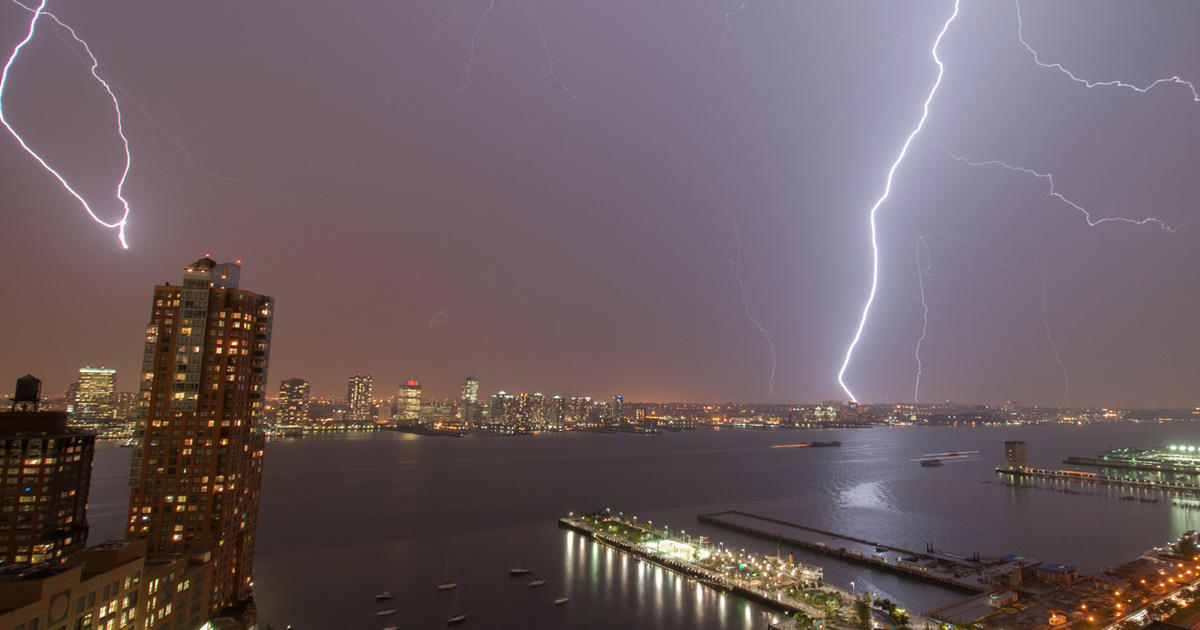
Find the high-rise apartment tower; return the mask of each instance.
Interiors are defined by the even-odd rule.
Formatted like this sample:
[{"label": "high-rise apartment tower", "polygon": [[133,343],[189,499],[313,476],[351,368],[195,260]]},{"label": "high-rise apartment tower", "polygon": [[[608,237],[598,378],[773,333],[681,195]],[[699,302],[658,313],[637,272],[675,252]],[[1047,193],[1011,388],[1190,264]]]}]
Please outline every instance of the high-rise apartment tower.
[{"label": "high-rise apartment tower", "polygon": [[212,556],[214,575],[207,605],[214,611],[250,598],[262,469],[264,438],[261,428],[274,305],[271,297],[239,289],[240,262],[219,264],[206,256],[185,268],[182,286],[166,283],[155,288],[145,340],[136,437],[139,443],[132,457],[128,537],[146,540],[150,556],[181,553]]}]

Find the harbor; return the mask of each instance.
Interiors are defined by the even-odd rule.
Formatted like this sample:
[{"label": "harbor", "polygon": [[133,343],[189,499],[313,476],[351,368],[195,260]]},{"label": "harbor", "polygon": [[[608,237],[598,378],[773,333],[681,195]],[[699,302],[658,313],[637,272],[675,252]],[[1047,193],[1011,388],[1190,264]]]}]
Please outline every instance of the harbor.
[{"label": "harbor", "polygon": [[809,527],[769,517],[733,510],[698,515],[698,521],[740,533],[817,552],[844,560],[889,570],[965,591],[977,593],[988,592],[1004,586],[1009,574],[1024,567],[1036,565],[1038,561],[1017,556],[1006,556],[1002,558],[983,558],[978,555],[964,556],[938,551],[929,546],[922,552]]},{"label": "harbor", "polygon": [[1006,466],[995,469],[999,474],[1016,477],[1070,481],[1116,486],[1144,488],[1188,494],[1200,495],[1200,485],[1182,482],[1139,479],[1132,477],[1122,477],[1092,472],[1062,469],[1058,470],[1052,470],[1029,467],[1020,467]]}]

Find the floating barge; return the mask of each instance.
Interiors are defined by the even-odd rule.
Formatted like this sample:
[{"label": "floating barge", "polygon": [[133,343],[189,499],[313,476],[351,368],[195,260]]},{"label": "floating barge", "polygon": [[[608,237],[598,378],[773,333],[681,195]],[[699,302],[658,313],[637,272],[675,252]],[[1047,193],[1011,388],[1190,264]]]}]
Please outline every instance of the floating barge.
[{"label": "floating barge", "polygon": [[1081,482],[1115,486],[1135,487],[1200,495],[1200,485],[1190,483],[1171,481],[1145,480],[1107,475],[1093,472],[1073,470],[1050,470],[1027,467],[1001,467],[996,469],[998,473],[1015,477],[1021,477]]}]

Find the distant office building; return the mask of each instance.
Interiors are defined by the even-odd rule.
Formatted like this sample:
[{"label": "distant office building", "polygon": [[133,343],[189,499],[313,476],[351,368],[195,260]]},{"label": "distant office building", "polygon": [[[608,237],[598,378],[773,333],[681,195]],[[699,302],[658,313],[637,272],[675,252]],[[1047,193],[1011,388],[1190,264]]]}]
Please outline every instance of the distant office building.
[{"label": "distant office building", "polygon": [[[151,560],[182,554],[211,558],[213,566],[211,589],[198,603],[211,612],[250,599],[264,447],[263,417],[274,305],[271,297],[239,289],[240,263],[219,264],[206,257],[186,266],[182,286],[166,283],[155,287],[145,338],[137,438],[139,444],[132,457],[127,535],[130,540],[145,540]],[[160,596],[159,601],[169,597],[169,590]]]},{"label": "distant office building", "polygon": [[614,396],[608,410],[608,419],[611,424],[618,424],[624,422],[624,408],[622,395],[619,394]]},{"label": "distant office building", "polygon": [[517,424],[525,427],[534,428],[542,428],[545,424],[545,398],[543,394],[539,393],[522,393],[517,396]]},{"label": "distant office building", "polygon": [[292,378],[281,382],[278,406],[278,413],[277,420],[279,424],[290,425],[301,425],[309,423],[309,395],[310,385],[306,380],[299,378]]},{"label": "distant office building", "polygon": [[79,369],[73,399],[67,401],[70,408],[70,420],[75,424],[92,428],[104,426],[112,422],[115,416],[116,369],[85,367]]},{"label": "distant office building", "polygon": [[459,410],[458,417],[463,423],[473,424],[479,421],[478,399],[479,381],[475,377],[469,376],[464,380],[460,395]]},{"label": "distant office building", "polygon": [[396,399],[397,419],[404,422],[419,422],[421,418],[422,392],[421,385],[414,379],[409,379],[400,385]]},{"label": "distant office building", "polygon": [[369,375],[356,374],[350,378],[348,382],[347,405],[348,409],[347,420],[353,423],[361,423],[370,421],[373,416],[373,377]]},{"label": "distant office building", "polygon": [[1019,469],[1028,467],[1027,456],[1027,446],[1025,441],[1005,441],[1005,463],[1008,468]]},{"label": "distant office building", "polygon": [[85,545],[88,532],[86,508],[95,444],[95,435],[67,429],[67,413],[40,411],[40,380],[30,375],[18,379],[12,402],[12,413],[0,415],[0,455],[7,466],[0,469],[0,489],[4,508],[0,515],[0,560],[5,564],[60,563]]}]

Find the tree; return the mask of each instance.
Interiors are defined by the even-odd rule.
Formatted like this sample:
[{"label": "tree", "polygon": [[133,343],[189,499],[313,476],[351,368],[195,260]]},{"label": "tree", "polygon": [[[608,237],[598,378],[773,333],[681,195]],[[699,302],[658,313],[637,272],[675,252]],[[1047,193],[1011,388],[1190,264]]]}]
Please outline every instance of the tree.
[{"label": "tree", "polygon": [[854,605],[855,614],[860,626],[866,628],[870,628],[871,614],[871,607],[866,598],[864,597],[856,601]]}]

